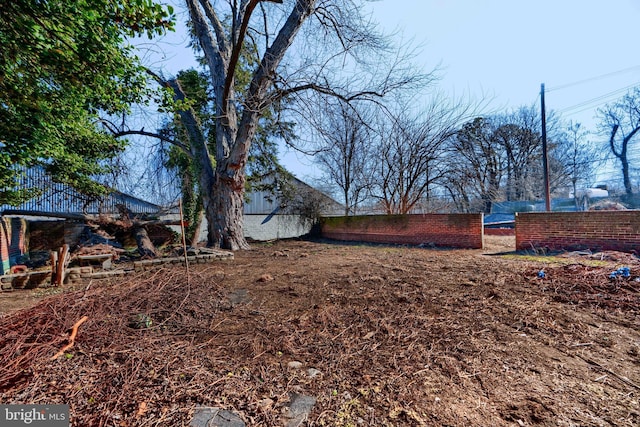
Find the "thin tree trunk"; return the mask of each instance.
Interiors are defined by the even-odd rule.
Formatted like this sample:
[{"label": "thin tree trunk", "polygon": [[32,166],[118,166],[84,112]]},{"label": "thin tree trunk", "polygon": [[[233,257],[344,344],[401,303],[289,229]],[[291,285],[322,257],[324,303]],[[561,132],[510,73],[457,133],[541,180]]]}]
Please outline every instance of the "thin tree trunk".
[{"label": "thin tree trunk", "polygon": [[190,245],[195,247],[199,242],[199,237],[201,232],[203,220],[204,220],[205,213],[203,209],[200,209],[194,218],[194,223],[192,228],[191,226],[191,232],[187,239]]},{"label": "thin tree trunk", "polygon": [[629,163],[627,158],[625,155],[624,159],[621,159],[622,163],[623,180],[625,189],[627,196],[631,196],[633,194],[633,190],[629,172]]}]

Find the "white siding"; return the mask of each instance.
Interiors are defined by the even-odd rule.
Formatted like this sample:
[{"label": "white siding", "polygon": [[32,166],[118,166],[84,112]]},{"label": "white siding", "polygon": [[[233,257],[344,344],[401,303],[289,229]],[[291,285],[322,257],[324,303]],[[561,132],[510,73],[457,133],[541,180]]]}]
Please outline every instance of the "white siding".
[{"label": "white siding", "polygon": [[261,214],[271,214],[278,206],[277,201],[274,196],[270,196],[271,202],[268,198],[268,192],[251,192],[246,194],[246,200],[244,206],[244,215]]},{"label": "white siding", "polygon": [[294,238],[306,234],[310,231],[310,227],[301,225],[298,216],[292,215],[244,215],[244,231],[245,237],[251,239],[259,241],[264,241],[277,239]]}]

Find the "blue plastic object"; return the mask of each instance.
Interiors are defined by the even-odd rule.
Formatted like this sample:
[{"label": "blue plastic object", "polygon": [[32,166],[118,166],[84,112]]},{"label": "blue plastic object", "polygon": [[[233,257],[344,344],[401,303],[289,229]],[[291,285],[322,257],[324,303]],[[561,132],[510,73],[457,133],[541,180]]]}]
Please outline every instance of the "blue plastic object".
[{"label": "blue plastic object", "polygon": [[623,277],[627,278],[631,276],[630,269],[629,267],[621,267],[609,274],[609,278],[614,279],[620,276]]}]

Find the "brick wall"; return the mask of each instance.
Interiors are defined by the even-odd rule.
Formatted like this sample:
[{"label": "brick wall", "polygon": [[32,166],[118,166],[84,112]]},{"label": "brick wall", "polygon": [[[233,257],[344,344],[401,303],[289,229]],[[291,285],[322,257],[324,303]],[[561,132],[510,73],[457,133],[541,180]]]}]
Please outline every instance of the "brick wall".
[{"label": "brick wall", "polygon": [[11,265],[21,264],[23,256],[27,251],[27,239],[28,231],[27,221],[23,218],[11,218],[11,238],[9,248],[9,257]]},{"label": "brick wall", "polygon": [[426,214],[424,215],[385,215],[323,218],[321,226],[322,237],[338,240],[378,243],[420,245],[463,248],[483,248],[483,214]]},{"label": "brick wall", "polygon": [[0,221],[0,274],[6,274],[10,271],[10,267],[21,262],[21,257],[26,253],[27,247],[26,239],[27,233],[27,224],[25,220],[21,218],[11,218],[3,217]]},{"label": "brick wall", "polygon": [[9,248],[11,236],[9,235],[11,234],[10,223],[9,223],[3,219],[0,222],[0,274],[8,274],[10,270],[9,253]]},{"label": "brick wall", "polygon": [[516,250],[528,250],[534,248],[547,248],[555,250],[614,250],[625,251],[640,250],[640,211],[591,211],[587,212],[516,213]]}]

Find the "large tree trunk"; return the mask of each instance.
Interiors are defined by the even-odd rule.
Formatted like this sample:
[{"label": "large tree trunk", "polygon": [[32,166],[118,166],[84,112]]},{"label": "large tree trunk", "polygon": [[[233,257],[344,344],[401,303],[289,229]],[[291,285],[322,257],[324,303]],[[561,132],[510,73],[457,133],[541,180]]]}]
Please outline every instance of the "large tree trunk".
[{"label": "large tree trunk", "polygon": [[208,237],[209,246],[219,247],[225,249],[234,250],[249,249],[250,247],[245,238],[243,228],[245,177],[243,172],[238,171],[231,177],[218,171],[214,187],[212,189],[212,201],[206,213],[209,226]]},{"label": "large tree trunk", "polygon": [[[211,1],[186,0],[194,32],[203,51],[210,73],[215,94],[216,113],[215,124],[215,172],[208,146],[196,115],[192,109],[181,110],[180,115],[189,134],[191,155],[201,163],[200,184],[203,194],[203,202],[209,228],[208,245],[233,250],[249,248],[243,234],[243,203],[245,179],[245,168],[250,147],[261,115],[271,102],[268,95],[277,68],[304,22],[314,10],[316,0],[296,0],[288,17],[264,54],[259,65],[254,71],[249,87],[245,95],[240,120],[236,109],[234,89],[234,74],[253,10],[258,6],[260,0],[243,0],[239,9],[235,6],[230,40],[225,33],[225,29]],[[184,99],[184,94],[176,80],[167,82],[174,90],[176,100]],[[278,0],[271,0],[277,3],[283,3]]]}]

